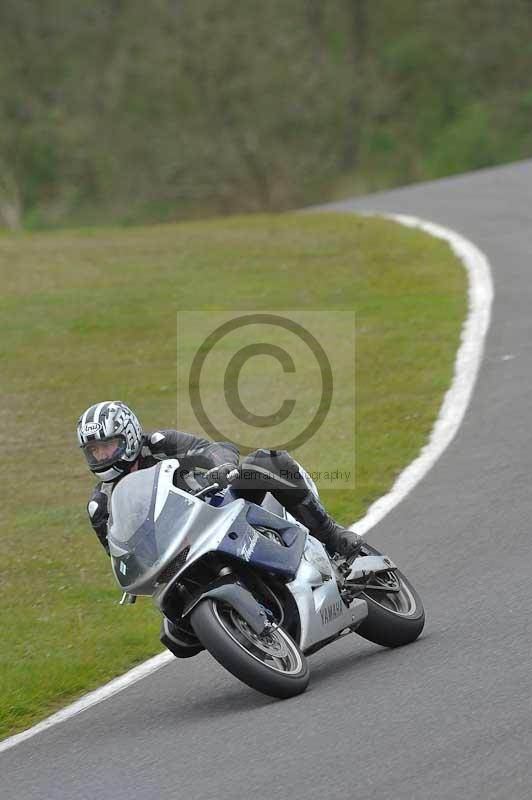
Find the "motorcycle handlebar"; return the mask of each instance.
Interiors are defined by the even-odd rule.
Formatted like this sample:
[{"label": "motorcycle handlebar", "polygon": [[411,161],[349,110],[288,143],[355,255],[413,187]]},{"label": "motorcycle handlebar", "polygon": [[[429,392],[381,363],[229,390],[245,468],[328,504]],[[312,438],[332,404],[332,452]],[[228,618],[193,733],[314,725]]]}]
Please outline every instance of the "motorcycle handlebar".
[{"label": "motorcycle handlebar", "polygon": [[[193,495],[195,497],[200,498],[216,491],[221,488],[219,483],[216,482],[206,487],[205,487],[198,492]],[[228,473],[226,477],[228,484],[232,483],[240,474],[239,470],[235,468]]]}]

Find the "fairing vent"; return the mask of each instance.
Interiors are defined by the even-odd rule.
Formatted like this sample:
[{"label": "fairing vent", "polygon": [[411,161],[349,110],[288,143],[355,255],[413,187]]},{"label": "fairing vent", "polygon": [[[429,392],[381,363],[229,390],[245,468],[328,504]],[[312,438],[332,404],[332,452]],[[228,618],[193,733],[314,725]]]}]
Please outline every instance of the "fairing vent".
[{"label": "fairing vent", "polygon": [[282,537],[278,531],[263,526],[257,525],[252,526],[261,534],[268,539],[280,545],[285,546],[285,542],[283,541]]},{"label": "fairing vent", "polygon": [[188,556],[190,550],[190,546],[187,546],[168,564],[158,577],[157,582],[160,583],[167,583],[171,581],[183,566]]}]

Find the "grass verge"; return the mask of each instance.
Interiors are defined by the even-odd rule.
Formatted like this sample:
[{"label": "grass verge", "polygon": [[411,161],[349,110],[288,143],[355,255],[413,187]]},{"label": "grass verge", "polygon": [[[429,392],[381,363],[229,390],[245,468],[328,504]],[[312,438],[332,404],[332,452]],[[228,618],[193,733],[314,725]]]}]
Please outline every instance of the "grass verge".
[{"label": "grass verge", "polygon": [[[425,442],[451,378],[461,325],[466,312],[466,277],[445,243],[385,220],[326,214],[244,218],[135,229],[4,235],[0,237],[2,401],[0,411],[4,497],[1,508],[0,573],[0,625],[3,637],[0,658],[0,738],[23,728],[159,650],[157,615],[147,600],[125,610],[115,607],[119,596],[102,549],[89,528],[84,507],[93,483],[77,448],[73,429],[78,415],[89,404],[106,398],[120,398],[133,405],[147,429],[176,426],[176,310],[181,309],[241,310],[284,309],[357,310],[356,411],[356,490],[325,492],[324,501],[341,522],[351,523],[382,493]],[[339,423],[330,447],[342,450],[343,425]],[[305,457],[307,468],[319,466],[320,452]]]}]

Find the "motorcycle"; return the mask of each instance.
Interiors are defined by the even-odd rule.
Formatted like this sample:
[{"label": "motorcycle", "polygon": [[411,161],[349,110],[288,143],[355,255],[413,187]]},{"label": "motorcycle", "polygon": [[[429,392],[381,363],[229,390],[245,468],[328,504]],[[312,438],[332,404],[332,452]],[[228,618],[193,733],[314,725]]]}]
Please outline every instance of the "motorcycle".
[{"label": "motorcycle", "polygon": [[353,563],[337,555],[330,557],[323,546],[268,493],[260,506],[236,496],[230,486],[221,494],[217,483],[197,489],[199,483],[180,472],[178,459],[169,459],[145,470],[134,472],[122,479],[112,494],[108,538],[113,573],[124,594],[122,602],[134,602],[137,596],[151,596],[163,616],[161,639],[178,658],[192,657],[205,649],[227,670],[255,690],[276,698],[289,698],[305,691],[310,677],[307,656],[352,632],[382,646],[397,647],[414,641],[423,630],[425,615],[420,596],[392,560],[365,542]]}]

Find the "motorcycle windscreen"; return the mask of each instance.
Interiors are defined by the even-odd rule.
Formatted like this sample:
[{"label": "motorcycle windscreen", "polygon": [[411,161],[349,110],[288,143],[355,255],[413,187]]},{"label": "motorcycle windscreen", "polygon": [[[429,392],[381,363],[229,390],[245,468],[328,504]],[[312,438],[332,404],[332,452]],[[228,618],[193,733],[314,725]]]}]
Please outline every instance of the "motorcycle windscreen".
[{"label": "motorcycle windscreen", "polygon": [[[179,537],[179,531],[193,511],[193,506],[188,499],[159,485],[161,464],[154,467],[131,474],[117,485],[112,495],[108,539],[116,577],[123,588],[131,587],[142,579],[163,557]],[[157,516],[155,516],[158,490],[168,492],[162,507],[159,501]]]}]

